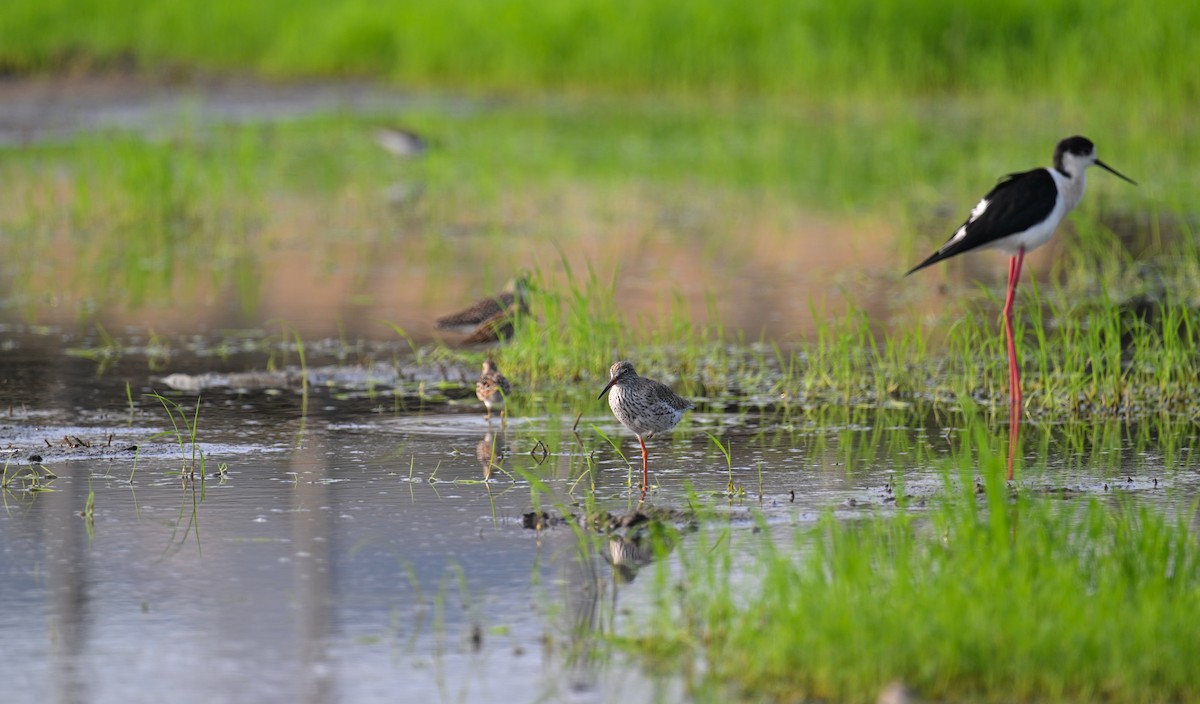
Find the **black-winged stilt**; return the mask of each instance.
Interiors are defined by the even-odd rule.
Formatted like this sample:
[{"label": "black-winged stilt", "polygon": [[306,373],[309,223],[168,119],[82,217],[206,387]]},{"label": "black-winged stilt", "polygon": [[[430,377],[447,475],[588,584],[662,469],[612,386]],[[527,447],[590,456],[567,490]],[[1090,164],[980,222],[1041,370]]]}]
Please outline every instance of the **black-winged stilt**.
[{"label": "black-winged stilt", "polygon": [[1055,150],[1053,167],[1036,169],[1006,176],[975,206],[967,219],[939,250],[909,271],[907,275],[943,260],[972,250],[997,249],[1011,255],[1006,300],[1003,312],[1006,330],[1010,375],[1012,413],[1018,418],[1022,408],[1019,370],[1011,314],[1024,255],[1048,242],[1061,221],[1080,201],[1085,191],[1087,166],[1096,165],[1132,184],[1136,183],[1098,159],[1094,144],[1084,136],[1073,136],[1060,141]]}]

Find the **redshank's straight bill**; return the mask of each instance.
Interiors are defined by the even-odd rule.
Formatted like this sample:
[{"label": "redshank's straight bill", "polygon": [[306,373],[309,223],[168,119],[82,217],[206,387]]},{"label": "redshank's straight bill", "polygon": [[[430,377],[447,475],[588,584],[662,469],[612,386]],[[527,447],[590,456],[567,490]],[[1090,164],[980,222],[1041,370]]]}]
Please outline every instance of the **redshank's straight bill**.
[{"label": "redshank's straight bill", "polygon": [[[972,210],[967,219],[940,249],[909,271],[906,275],[964,252],[986,249],[998,249],[1010,255],[1009,273],[1004,314],[1010,372],[1011,436],[1016,437],[1022,407],[1019,369],[1011,317],[1015,294],[1025,254],[1047,243],[1064,217],[1079,204],[1086,189],[1086,168],[1096,165],[1132,184],[1136,183],[1098,159],[1094,144],[1085,137],[1075,136],[1061,140],[1056,147],[1052,167],[1011,174],[1003,178]],[[1008,471],[1012,478],[1012,455],[1010,451]]]},{"label": "redshank's straight bill", "polygon": [[608,392],[610,407],[617,419],[638,437],[642,452],[643,466],[643,491],[648,487],[648,454],[644,439],[653,437],[657,433],[669,431],[677,425],[686,411],[694,408],[694,403],[681,397],[664,384],[638,375],[630,361],[619,361],[610,367],[610,380],[598,397],[602,398]]}]

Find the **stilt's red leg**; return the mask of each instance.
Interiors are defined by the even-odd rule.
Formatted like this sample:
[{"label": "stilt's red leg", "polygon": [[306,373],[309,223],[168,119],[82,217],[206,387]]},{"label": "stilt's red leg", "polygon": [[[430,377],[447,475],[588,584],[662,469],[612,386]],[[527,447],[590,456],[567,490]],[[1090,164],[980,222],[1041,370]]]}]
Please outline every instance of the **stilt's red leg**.
[{"label": "stilt's red leg", "polygon": [[643,489],[648,488],[648,452],[645,443],[641,436],[638,436],[641,447],[643,458]]},{"label": "stilt's red leg", "polygon": [[1007,336],[1007,343],[1010,368],[1010,395],[1014,406],[1019,410],[1021,405],[1020,379],[1019,370],[1012,319],[1012,311],[1015,299],[1015,294],[1024,256],[1024,248],[1010,260],[1010,274],[1006,302],[1004,308],[1004,318]]},{"label": "stilt's red leg", "polygon": [[1014,331],[1011,321],[1011,311],[1014,303],[1016,283],[1016,270],[1017,256],[1011,256],[1009,264],[1009,269],[1006,290],[1006,299],[1002,314],[1006,333],[1006,341],[1009,364],[1010,398],[1010,409],[1012,404],[1012,391],[1014,378],[1013,374],[1014,368],[1013,361],[1015,353]]},{"label": "stilt's red leg", "polygon": [[1008,462],[1008,479],[1013,480],[1013,463],[1017,442],[1021,417],[1023,411],[1020,381],[1019,363],[1017,355],[1012,317],[1012,311],[1015,300],[1015,294],[1023,262],[1025,250],[1021,248],[1016,256],[1011,257],[1007,294],[1003,313],[1007,339],[1007,347],[1010,370],[1010,436]]}]

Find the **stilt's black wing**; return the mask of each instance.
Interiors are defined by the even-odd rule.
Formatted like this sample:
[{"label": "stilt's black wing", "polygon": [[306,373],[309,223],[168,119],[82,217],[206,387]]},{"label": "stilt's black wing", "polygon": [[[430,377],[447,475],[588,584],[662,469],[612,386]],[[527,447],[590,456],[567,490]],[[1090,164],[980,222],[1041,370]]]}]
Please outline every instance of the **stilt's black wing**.
[{"label": "stilt's black wing", "polygon": [[[997,240],[1026,230],[1047,218],[1054,209],[1057,197],[1057,187],[1049,171],[1043,167],[1030,171],[1011,174],[1002,179],[979,203],[988,203],[982,212],[972,214],[946,243],[936,252],[909,271],[907,275],[953,256],[982,247]],[[964,230],[962,237],[957,235]]]}]

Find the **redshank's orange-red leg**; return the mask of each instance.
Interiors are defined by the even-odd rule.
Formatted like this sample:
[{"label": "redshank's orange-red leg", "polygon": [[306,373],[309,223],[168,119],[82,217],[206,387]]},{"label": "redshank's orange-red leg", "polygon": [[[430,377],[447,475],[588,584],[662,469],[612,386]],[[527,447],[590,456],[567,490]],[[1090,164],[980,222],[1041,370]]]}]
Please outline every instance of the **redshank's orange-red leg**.
[{"label": "redshank's orange-red leg", "polygon": [[1012,317],[1012,311],[1015,300],[1015,294],[1022,266],[1025,251],[1023,247],[1018,250],[1018,254],[1010,258],[1010,267],[1007,294],[1003,313],[1006,331],[1008,357],[1010,369],[1010,436],[1008,462],[1008,479],[1013,480],[1013,465],[1022,411],[1022,402],[1019,365],[1017,355]]},{"label": "redshank's orange-red leg", "polygon": [[642,487],[644,491],[648,486],[648,453],[647,448],[640,434],[638,437],[641,447],[643,458],[643,483]]}]

